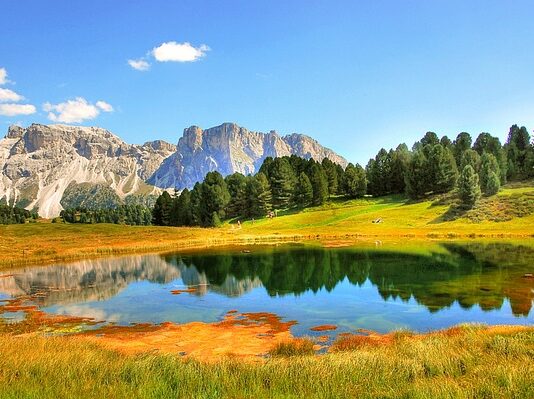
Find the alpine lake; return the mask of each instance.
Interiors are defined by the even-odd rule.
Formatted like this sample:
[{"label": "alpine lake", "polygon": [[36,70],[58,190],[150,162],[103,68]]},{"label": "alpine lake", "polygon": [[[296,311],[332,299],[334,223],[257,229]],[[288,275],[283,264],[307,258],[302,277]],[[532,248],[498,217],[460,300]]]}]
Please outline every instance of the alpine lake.
[{"label": "alpine lake", "polygon": [[370,330],[383,333],[401,329],[423,332],[441,329],[464,323],[533,325],[534,321],[534,246],[514,243],[472,242],[444,242],[409,250],[402,245],[328,248],[305,244],[237,247],[156,255],[140,255],[78,261],[73,263],[18,268],[0,273],[0,324],[15,326],[27,317],[26,307],[15,310],[5,305],[22,298],[46,315],[66,315],[93,319],[82,329],[94,329],[104,325],[129,325],[141,323],[184,323],[199,321],[210,323],[220,321],[229,313],[267,313],[275,315],[285,322],[292,322],[291,333],[295,336],[316,336],[328,334],[332,339],[338,333]]}]

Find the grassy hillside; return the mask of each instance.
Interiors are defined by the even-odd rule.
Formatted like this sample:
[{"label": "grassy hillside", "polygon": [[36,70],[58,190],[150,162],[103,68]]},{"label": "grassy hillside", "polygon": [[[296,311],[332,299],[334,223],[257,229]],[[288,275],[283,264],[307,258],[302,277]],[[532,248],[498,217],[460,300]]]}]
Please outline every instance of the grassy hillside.
[{"label": "grassy hillside", "polygon": [[[533,224],[534,220],[534,187],[505,188],[496,196],[482,199],[476,208],[467,212],[459,210],[454,196],[437,197],[430,200],[415,202],[408,201],[402,196],[389,196],[377,198],[332,201],[322,207],[310,208],[298,213],[276,218],[272,220],[264,219],[260,221],[244,223],[248,231],[260,234],[265,231],[275,232],[298,231],[304,232],[317,231],[321,234],[350,232],[365,235],[428,235],[434,233],[456,233],[460,235],[479,234],[487,235],[508,233],[520,235],[534,234]],[[380,218],[381,223],[371,223]]]},{"label": "grassy hillside", "polygon": [[[359,239],[372,241],[412,237],[416,239],[439,238],[497,237],[522,238],[534,236],[534,187],[530,186],[507,187],[496,196],[483,199],[477,208],[464,213],[457,209],[454,197],[441,197],[419,202],[410,202],[400,195],[352,200],[334,199],[323,206],[280,215],[276,218],[243,222],[241,229],[234,224],[227,224],[217,229],[130,226],[99,224],[94,225],[38,223],[33,224],[0,226],[0,268],[22,263],[46,262],[79,258],[138,252],[172,251],[186,248],[261,242],[315,239],[334,241]],[[372,223],[379,218],[381,223]]]}]

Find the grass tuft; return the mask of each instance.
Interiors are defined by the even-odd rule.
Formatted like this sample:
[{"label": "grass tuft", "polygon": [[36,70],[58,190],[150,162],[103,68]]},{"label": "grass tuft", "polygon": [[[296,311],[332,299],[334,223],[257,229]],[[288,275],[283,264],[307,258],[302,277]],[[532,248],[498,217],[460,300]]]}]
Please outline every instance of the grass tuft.
[{"label": "grass tuft", "polygon": [[275,347],[270,350],[269,353],[272,357],[285,357],[302,356],[311,355],[315,354],[314,343],[311,339],[307,338],[297,338],[292,340],[278,343]]}]

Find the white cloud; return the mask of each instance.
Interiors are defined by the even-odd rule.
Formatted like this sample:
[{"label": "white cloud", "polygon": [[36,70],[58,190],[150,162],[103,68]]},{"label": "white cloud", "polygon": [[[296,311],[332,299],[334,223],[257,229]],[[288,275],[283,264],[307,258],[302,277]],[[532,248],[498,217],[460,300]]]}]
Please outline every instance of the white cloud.
[{"label": "white cloud", "polygon": [[[36,106],[29,104],[14,104],[24,99],[24,97],[12,90],[4,88],[0,88],[0,115],[4,116],[8,116],[29,115],[36,113]],[[4,68],[0,68],[0,85],[3,85],[7,83],[11,83],[7,78],[7,70]]]},{"label": "white cloud", "polygon": [[29,115],[33,114],[37,111],[34,105],[28,104],[13,104],[10,103],[6,104],[0,104],[0,115],[6,116]]},{"label": "white cloud", "polygon": [[46,103],[42,106],[44,111],[48,112],[48,118],[54,122],[75,123],[80,123],[86,120],[90,120],[96,118],[100,113],[100,109],[106,112],[110,112],[114,109],[111,105],[103,101],[99,101],[94,105],[90,103],[82,97],[78,97],[73,100],[69,100],[63,103],[55,104]]},{"label": "white cloud", "polygon": [[96,106],[105,112],[113,112],[114,109],[113,108],[109,103],[100,100],[96,102]]},{"label": "white cloud", "polygon": [[134,69],[140,71],[147,71],[150,67],[150,65],[146,60],[140,59],[137,60],[131,59],[129,61],[128,59],[128,64]]},{"label": "white cloud", "polygon": [[5,68],[0,68],[0,85],[7,83],[7,72]]},{"label": "white cloud", "polygon": [[9,89],[0,88],[0,102],[18,102],[24,99],[24,97],[13,91]]},{"label": "white cloud", "polygon": [[197,48],[193,47],[190,43],[186,42],[182,43],[178,43],[174,41],[164,43],[159,46],[154,48],[151,53],[158,62],[166,62],[170,61],[175,62],[193,62],[206,55],[206,52],[210,50],[209,46],[203,45]]}]

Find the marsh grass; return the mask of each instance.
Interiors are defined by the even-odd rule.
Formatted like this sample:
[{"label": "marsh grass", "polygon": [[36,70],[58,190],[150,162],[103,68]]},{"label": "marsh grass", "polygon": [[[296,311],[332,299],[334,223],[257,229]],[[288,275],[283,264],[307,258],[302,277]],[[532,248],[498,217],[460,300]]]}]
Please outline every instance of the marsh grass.
[{"label": "marsh grass", "polygon": [[314,348],[315,344],[311,339],[307,338],[298,338],[290,341],[282,342],[276,344],[274,348],[269,351],[269,355],[273,357],[289,357],[298,356],[313,355],[315,352]]},{"label": "marsh grass", "polygon": [[232,358],[214,363],[202,363],[192,360],[184,360],[175,356],[152,354],[129,356],[109,351],[76,337],[15,337],[7,335],[0,336],[0,398],[68,398],[95,397],[118,398],[337,398],[534,398],[534,330],[522,330],[502,331],[495,334],[484,328],[460,328],[453,333],[441,333],[425,336],[399,335],[389,345],[366,345],[346,351],[321,355],[307,355],[274,357],[258,364]]}]

